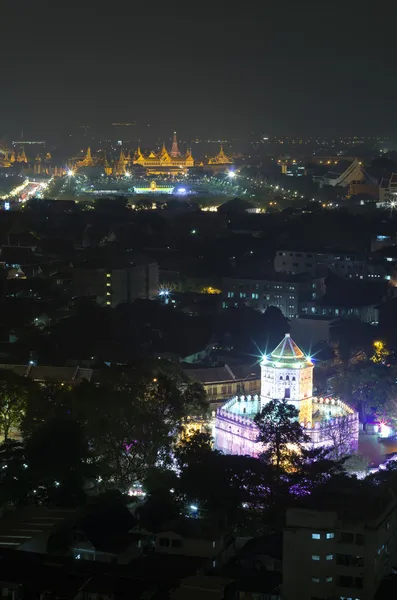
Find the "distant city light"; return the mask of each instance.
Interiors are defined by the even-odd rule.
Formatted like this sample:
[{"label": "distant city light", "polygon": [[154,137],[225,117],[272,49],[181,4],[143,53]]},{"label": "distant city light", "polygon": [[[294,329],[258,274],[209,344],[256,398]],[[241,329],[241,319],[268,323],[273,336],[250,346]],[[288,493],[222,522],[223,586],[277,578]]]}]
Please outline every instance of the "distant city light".
[{"label": "distant city light", "polygon": [[194,235],[198,232],[197,231],[196,229],[192,229],[191,232],[192,235]]},{"label": "distant city light", "polygon": [[125,177],[129,178],[130,176],[131,178],[131,173],[130,172],[126,172],[125,175]]},{"label": "distant city light", "polygon": [[68,176],[70,177],[74,175],[74,171],[70,170],[68,170],[67,173]]},{"label": "distant city light", "polygon": [[228,173],[228,177],[232,179],[236,176],[236,175],[235,171],[229,171]]},{"label": "distant city light", "polygon": [[177,192],[180,194],[186,194],[186,189],[184,188],[178,188]]},{"label": "distant city light", "polygon": [[197,512],[198,510],[198,506],[196,505],[192,505],[194,504],[190,505],[190,510],[193,512]]}]

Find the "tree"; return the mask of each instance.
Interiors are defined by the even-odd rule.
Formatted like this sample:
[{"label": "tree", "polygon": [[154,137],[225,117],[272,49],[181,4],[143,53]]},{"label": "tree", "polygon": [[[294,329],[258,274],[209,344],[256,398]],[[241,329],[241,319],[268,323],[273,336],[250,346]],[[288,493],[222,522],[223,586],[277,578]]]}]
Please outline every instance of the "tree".
[{"label": "tree", "polygon": [[264,457],[269,461],[275,464],[278,479],[282,470],[290,463],[290,458],[291,452],[299,452],[304,442],[308,441],[303,429],[298,420],[299,416],[298,410],[285,399],[281,400],[273,400],[267,403],[261,411],[254,419],[259,431],[258,441],[262,442],[265,446]]},{"label": "tree", "polygon": [[206,461],[209,457],[214,456],[218,452],[212,449],[212,437],[209,431],[196,431],[188,437],[182,437],[181,441],[177,444],[175,451],[175,457],[180,467],[181,468],[187,466],[188,464],[202,462]]},{"label": "tree", "polygon": [[166,374],[160,370],[154,372],[148,362],[141,364],[137,364],[127,372],[114,371],[109,374],[109,378],[99,386],[84,382],[74,391],[74,399],[72,413],[75,419],[82,424],[95,454],[98,458],[98,465],[102,478],[116,487],[126,489],[136,480],[143,480],[148,469],[160,464],[164,468],[171,464],[173,447],[181,430],[183,420],[189,415],[202,413],[207,407],[202,386],[196,384],[181,376],[178,370]]},{"label": "tree", "polygon": [[352,441],[355,437],[355,428],[359,425],[345,417],[343,418],[330,419],[328,423],[329,426],[327,430],[328,434],[328,441],[331,441],[330,455],[333,459],[338,460],[352,453]]},{"label": "tree", "polygon": [[83,485],[86,478],[96,475],[95,465],[90,454],[84,432],[80,424],[71,419],[62,419],[56,418],[48,421],[36,429],[26,443],[25,456],[27,467],[25,472],[30,482],[29,500],[45,504],[51,504],[74,505],[84,500]]},{"label": "tree", "polygon": [[4,440],[8,440],[11,429],[20,427],[27,406],[28,388],[26,380],[10,371],[2,370],[0,373],[0,432],[3,436]]}]

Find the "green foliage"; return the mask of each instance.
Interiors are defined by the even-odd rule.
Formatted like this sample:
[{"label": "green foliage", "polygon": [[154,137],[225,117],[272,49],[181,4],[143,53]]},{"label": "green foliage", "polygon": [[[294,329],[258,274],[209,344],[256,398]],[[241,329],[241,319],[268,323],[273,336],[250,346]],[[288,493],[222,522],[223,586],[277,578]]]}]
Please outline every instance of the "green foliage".
[{"label": "green foliage", "polygon": [[23,419],[27,407],[28,393],[29,386],[25,379],[16,375],[10,371],[2,370],[0,373],[0,435],[2,435],[5,441],[9,438],[10,433],[13,428],[18,429]]},{"label": "green foliage", "polygon": [[209,431],[196,431],[187,438],[183,438],[181,442],[180,441],[175,449],[175,458],[180,468],[185,467],[190,464],[199,462],[200,463],[205,462],[208,458],[216,455],[217,451],[212,450],[212,437]]},{"label": "green foliage", "polygon": [[262,442],[266,447],[264,454],[264,458],[275,465],[277,474],[279,475],[283,466],[287,467],[294,452],[299,452],[307,438],[302,427],[299,422],[299,413],[297,409],[286,400],[273,400],[267,403],[261,411],[255,418],[255,422],[258,427],[259,431],[258,441]]},{"label": "green foliage", "polygon": [[360,411],[363,418],[374,410],[377,415],[381,419],[385,418],[394,422],[397,420],[397,408],[396,404],[397,396],[397,390],[396,381],[397,375],[396,368],[379,363],[374,363],[369,360],[349,367],[349,369],[341,371],[333,380],[332,384],[334,394],[338,395]]},{"label": "green foliage", "polygon": [[76,388],[55,384],[34,388],[31,393],[22,427],[25,438],[30,441],[45,431],[46,424],[53,420],[68,419],[78,423],[90,448],[90,458],[102,480],[102,487],[127,490],[134,481],[144,479],[148,471],[160,463],[165,467],[170,464],[173,449],[180,431],[183,420],[188,416],[204,415],[207,410],[207,403],[202,385],[191,381],[178,369],[169,363],[146,362],[134,364],[129,370],[110,369],[107,376],[100,385],[84,382]]}]

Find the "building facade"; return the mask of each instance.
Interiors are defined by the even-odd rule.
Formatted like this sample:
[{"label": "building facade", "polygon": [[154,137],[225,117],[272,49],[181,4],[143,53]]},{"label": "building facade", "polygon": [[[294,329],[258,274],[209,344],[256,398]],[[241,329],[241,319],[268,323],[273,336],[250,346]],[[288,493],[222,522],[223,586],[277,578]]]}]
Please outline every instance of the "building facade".
[{"label": "building facade", "polygon": [[325,293],[325,282],[323,277],[312,277],[304,274],[271,274],[268,279],[224,278],[222,285],[222,308],[234,307],[245,305],[264,312],[269,306],[275,306],[280,309],[285,317],[293,318],[298,316],[301,304],[304,300],[321,298]]},{"label": "building facade", "polygon": [[[339,504],[343,510],[333,511],[310,509],[288,509],[283,538],[283,596],[284,600],[321,599],[334,598],[348,600],[372,600],[383,577],[392,572],[397,559],[397,501],[390,497],[383,507],[379,506],[378,510],[371,514],[355,507],[353,499],[348,497],[344,498],[341,491]],[[366,505],[366,498],[361,503]]]},{"label": "building facade", "polygon": [[158,279],[158,264],[149,260],[138,260],[127,265],[121,266],[114,265],[110,266],[88,266],[77,267],[72,270],[72,292],[75,297],[95,297],[97,303],[103,306],[115,307],[119,304],[129,304],[138,299],[149,299],[155,297],[158,293],[159,284]]},{"label": "building facade", "polygon": [[310,273],[313,277],[320,272],[325,275],[328,271],[342,278],[346,279],[365,280],[375,282],[383,281],[386,278],[387,272],[384,265],[371,262],[366,256],[352,253],[335,252],[321,253],[311,251],[281,250],[277,250],[274,261],[274,268],[277,273],[283,273],[293,275],[306,273]]}]

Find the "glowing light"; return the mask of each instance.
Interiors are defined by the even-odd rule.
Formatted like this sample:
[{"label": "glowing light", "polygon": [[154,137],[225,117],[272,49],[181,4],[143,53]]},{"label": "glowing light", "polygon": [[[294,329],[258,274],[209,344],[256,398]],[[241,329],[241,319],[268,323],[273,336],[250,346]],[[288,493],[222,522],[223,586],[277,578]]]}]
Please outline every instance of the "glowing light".
[{"label": "glowing light", "polygon": [[125,175],[126,178],[130,178],[131,177],[131,173],[130,172],[126,172]]},{"label": "glowing light", "polygon": [[186,194],[186,189],[184,188],[178,188],[177,193],[180,194]]},{"label": "glowing light", "polygon": [[194,504],[190,505],[190,510],[193,512],[197,512],[198,510],[198,506],[196,505],[192,505]]},{"label": "glowing light", "polygon": [[379,434],[381,438],[387,438],[391,436],[392,432],[392,428],[383,422],[379,424]]},{"label": "glowing light", "polygon": [[70,177],[74,176],[74,171],[70,170],[68,170],[67,173],[68,176]]},{"label": "glowing light", "polygon": [[164,289],[160,289],[159,294],[160,297],[169,297],[170,295],[170,290],[166,288],[162,288]]},{"label": "glowing light", "polygon": [[229,171],[228,173],[228,177],[232,179],[236,176],[236,175],[235,171]]}]

